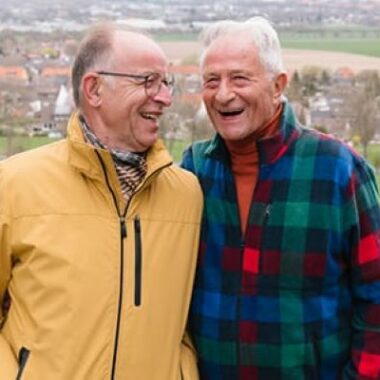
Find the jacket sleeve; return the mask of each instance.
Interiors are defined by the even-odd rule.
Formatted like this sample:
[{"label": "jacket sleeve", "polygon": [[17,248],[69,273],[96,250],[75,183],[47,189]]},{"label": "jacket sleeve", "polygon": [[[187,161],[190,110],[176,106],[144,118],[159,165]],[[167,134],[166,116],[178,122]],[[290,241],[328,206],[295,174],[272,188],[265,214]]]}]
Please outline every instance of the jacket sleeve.
[{"label": "jacket sleeve", "polygon": [[181,380],[199,380],[199,375],[198,373],[196,351],[191,341],[189,334],[186,332],[183,338],[181,345],[181,356],[180,360],[181,372]]},{"label": "jacket sleeve", "polygon": [[[198,380],[199,376],[198,372],[196,351],[194,347],[190,337],[187,331],[186,331],[183,338],[181,346],[181,371],[183,380]],[[195,175],[195,171],[193,159],[193,150],[191,145],[184,151],[181,164],[179,165],[183,168],[194,173]]]},{"label": "jacket sleeve", "polygon": [[[9,242],[9,224],[5,215],[3,197],[0,196],[0,380],[16,379],[18,365],[14,353],[2,333],[2,327],[5,315],[4,304],[4,299],[9,281],[10,277],[11,266]],[[0,195],[2,186],[1,175],[1,170],[0,173]]]},{"label": "jacket sleeve", "polygon": [[380,379],[380,212],[378,190],[373,172],[364,161],[360,161],[355,168],[347,192],[349,199],[345,209],[345,222],[350,248],[350,262],[353,311],[352,318],[352,336],[351,359],[345,367],[343,376],[344,380],[353,379],[359,380]]}]

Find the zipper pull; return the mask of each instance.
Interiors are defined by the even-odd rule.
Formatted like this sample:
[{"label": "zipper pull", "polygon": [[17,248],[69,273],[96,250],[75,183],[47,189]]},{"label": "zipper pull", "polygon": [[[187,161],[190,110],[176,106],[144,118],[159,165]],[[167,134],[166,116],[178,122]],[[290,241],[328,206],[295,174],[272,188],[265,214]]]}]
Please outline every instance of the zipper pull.
[{"label": "zipper pull", "polygon": [[141,306],[142,286],[142,249],[141,234],[141,230],[140,219],[138,215],[134,219],[135,241],[135,293],[134,297],[135,301],[135,306]]},{"label": "zipper pull", "polygon": [[135,231],[138,233],[140,233],[140,228],[141,230],[140,223],[140,219],[138,215],[136,215],[134,219]]},{"label": "zipper pull", "polygon": [[18,355],[18,361],[19,367],[17,375],[16,380],[21,380],[28,358],[30,353],[30,350],[25,347],[21,347],[21,348]]},{"label": "zipper pull", "polygon": [[267,204],[266,209],[265,207],[264,219],[264,223],[266,223],[267,222],[270,215],[271,209],[271,204]]},{"label": "zipper pull", "polygon": [[122,240],[123,239],[127,237],[127,230],[125,220],[126,219],[120,218],[120,226]]}]

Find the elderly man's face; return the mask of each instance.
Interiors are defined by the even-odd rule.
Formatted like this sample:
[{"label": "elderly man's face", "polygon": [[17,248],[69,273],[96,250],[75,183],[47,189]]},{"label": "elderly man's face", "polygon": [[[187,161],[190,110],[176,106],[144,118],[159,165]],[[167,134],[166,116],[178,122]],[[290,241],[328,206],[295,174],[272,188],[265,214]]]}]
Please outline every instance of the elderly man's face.
[{"label": "elderly man's face", "polygon": [[[100,111],[102,121],[112,138],[112,144],[115,148],[115,137],[118,142],[116,146],[130,151],[139,152],[147,150],[157,140],[159,129],[158,120],[166,107],[170,106],[172,100],[169,88],[160,80],[161,85],[159,91],[153,96],[147,95],[145,80],[137,78],[115,76],[111,78],[101,75],[102,85],[102,103]],[[129,36],[121,35],[115,42],[116,48],[111,63],[113,72],[144,76],[153,73],[157,74],[163,80],[167,72],[167,63],[166,58],[161,50],[154,42],[143,36],[135,35]]]},{"label": "elderly man's face", "polygon": [[246,35],[237,35],[233,36],[223,36],[216,39],[207,50],[201,66],[203,85],[203,99],[210,118],[215,128],[225,140],[240,140],[246,137],[270,120],[278,105],[282,89],[277,82],[277,77],[271,78],[261,63],[255,46]]}]

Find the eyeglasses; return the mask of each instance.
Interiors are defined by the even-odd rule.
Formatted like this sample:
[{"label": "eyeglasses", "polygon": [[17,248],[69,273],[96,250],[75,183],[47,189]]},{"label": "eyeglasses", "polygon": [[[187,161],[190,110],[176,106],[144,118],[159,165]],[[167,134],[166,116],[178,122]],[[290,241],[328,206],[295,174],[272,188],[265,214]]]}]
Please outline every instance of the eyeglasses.
[{"label": "eyeglasses", "polygon": [[144,75],[124,73],[118,72],[100,71],[96,71],[97,74],[101,75],[121,77],[125,77],[135,79],[141,82],[141,84],[144,84],[144,88],[147,96],[153,99],[160,91],[163,83],[168,89],[171,95],[173,94],[174,86],[174,76],[169,74],[164,76],[158,73],[151,73]]}]

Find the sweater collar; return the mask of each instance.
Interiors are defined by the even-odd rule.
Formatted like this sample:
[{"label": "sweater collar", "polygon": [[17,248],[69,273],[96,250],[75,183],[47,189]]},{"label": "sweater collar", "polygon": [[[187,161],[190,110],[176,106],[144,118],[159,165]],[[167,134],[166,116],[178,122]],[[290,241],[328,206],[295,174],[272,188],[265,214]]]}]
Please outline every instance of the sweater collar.
[{"label": "sweater collar", "polygon": [[277,133],[279,126],[281,113],[282,113],[283,104],[281,102],[278,106],[273,116],[267,123],[256,130],[248,136],[241,140],[225,140],[225,143],[230,153],[231,160],[242,160],[245,162],[249,163],[250,161],[254,163],[258,161],[257,152],[257,146],[256,141],[263,139],[268,138]]},{"label": "sweater collar", "polygon": [[[68,124],[67,137],[69,148],[68,159],[70,164],[88,176],[95,178],[102,178],[104,177],[96,152],[100,155],[105,163],[108,170],[112,171],[114,164],[110,153],[106,150],[101,148],[97,148],[85,142],[79,119],[79,112],[74,112],[70,118]],[[172,159],[161,140],[157,140],[154,144],[147,152],[147,176],[156,171],[173,163]]]}]

